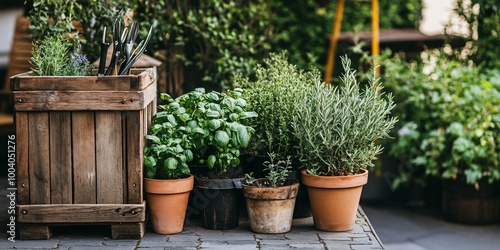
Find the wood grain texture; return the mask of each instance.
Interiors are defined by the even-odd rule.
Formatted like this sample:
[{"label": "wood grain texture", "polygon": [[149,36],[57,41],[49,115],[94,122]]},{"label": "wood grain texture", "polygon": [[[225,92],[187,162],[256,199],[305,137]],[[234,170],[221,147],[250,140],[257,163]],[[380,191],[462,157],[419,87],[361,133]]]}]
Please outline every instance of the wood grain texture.
[{"label": "wood grain texture", "polygon": [[29,129],[28,112],[18,112],[14,114],[15,124],[16,144],[17,184],[17,200],[18,204],[24,205],[30,203],[29,190],[30,186],[29,177],[29,167],[28,163],[29,157]]},{"label": "wood grain texture", "polygon": [[[15,75],[11,81],[11,89],[14,91],[93,91],[139,91],[144,89],[155,81],[156,77],[156,70],[153,68],[144,68],[142,69],[136,69],[132,70],[132,75],[110,76],[34,76],[32,72],[27,72]],[[31,50],[28,50],[29,54],[31,54]]]},{"label": "wood grain texture", "polygon": [[127,123],[127,128],[126,126],[127,134],[126,140],[128,145],[126,154],[127,162],[127,180],[128,198],[127,203],[136,204],[143,202],[142,186],[143,170],[143,160],[144,136],[145,136],[143,128],[145,123],[143,117],[146,112],[142,110],[140,111],[132,111],[128,112]]},{"label": "wood grain texture", "polygon": [[122,131],[121,112],[107,111],[103,111],[99,112],[96,112],[95,118],[96,128],[96,161],[97,183],[97,203],[102,204],[118,204],[123,203],[123,184],[124,180],[122,156]]},{"label": "wood grain texture", "polygon": [[52,204],[70,204],[73,202],[72,171],[71,128],[71,112],[50,112],[49,116],[50,122],[49,137],[50,147],[50,189],[51,191],[50,196]]},{"label": "wood grain texture", "polygon": [[150,98],[150,87],[145,90],[132,92],[132,91],[13,91],[14,107],[14,111],[74,111],[107,110],[139,110],[145,108],[145,97]]},{"label": "wood grain texture", "polygon": [[115,224],[111,225],[111,229],[112,239],[140,239],[144,236],[145,232],[145,222],[139,222],[135,223],[129,223]]},{"label": "wood grain texture", "polygon": [[75,204],[31,205],[18,205],[18,221],[21,223],[42,223],[46,224],[57,223],[110,223],[133,222],[138,222],[145,221],[146,207],[144,202],[140,204]]},{"label": "wood grain texture", "polygon": [[47,240],[51,238],[53,234],[51,229],[49,226],[45,225],[38,225],[20,224],[19,227],[19,238],[22,240]]},{"label": "wood grain texture", "polygon": [[50,204],[50,180],[49,135],[49,116],[48,112],[30,112],[28,117],[29,123],[29,140],[28,144],[29,146],[28,150],[29,158],[29,172],[30,204]]},{"label": "wood grain texture", "polygon": [[90,111],[76,111],[72,113],[72,142],[73,168],[74,184],[73,182],[74,198],[73,203],[78,204],[96,204],[96,171],[95,128],[95,119],[94,112]]}]

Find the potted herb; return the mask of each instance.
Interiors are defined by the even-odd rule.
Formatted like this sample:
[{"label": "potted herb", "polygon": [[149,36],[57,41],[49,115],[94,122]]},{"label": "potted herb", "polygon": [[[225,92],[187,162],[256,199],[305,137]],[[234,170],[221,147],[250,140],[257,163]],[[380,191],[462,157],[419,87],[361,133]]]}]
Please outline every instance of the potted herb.
[{"label": "potted herb", "polygon": [[[440,178],[442,183],[442,212],[446,219],[464,223],[487,223],[497,221],[500,217],[500,92],[499,71],[470,66],[446,57],[442,51],[428,51],[438,62],[430,69],[429,62],[409,63],[399,61],[399,57],[393,57],[394,63],[419,74],[419,78],[411,78],[399,72],[399,66],[388,65],[386,73],[389,86],[399,98],[396,112],[401,114],[402,124],[395,136],[396,141],[391,147],[391,154],[412,165],[414,174],[410,176],[401,173],[395,184],[401,184],[408,181],[427,183],[430,178]],[[425,73],[424,68],[432,70]]]},{"label": "potted herb", "polygon": [[285,160],[278,160],[276,163],[275,155],[269,152],[270,161],[264,162],[266,172],[268,172],[265,178],[254,179],[250,173],[246,175],[247,179],[243,186],[243,192],[246,199],[246,203],[251,230],[257,233],[284,233],[290,231],[291,227],[295,202],[299,188],[299,184],[297,180],[287,179],[288,173],[291,167],[291,161],[289,157]]},{"label": "potted herb", "polygon": [[341,78],[342,84],[338,86],[322,83],[319,73],[314,73],[314,83],[295,102],[297,106],[297,111],[294,115],[293,126],[298,142],[300,159],[306,168],[302,171],[302,183],[307,186],[314,220],[314,225],[317,229],[327,231],[347,231],[353,228],[357,209],[363,185],[367,183],[368,172],[367,168],[373,166],[372,162],[382,150],[382,146],[376,143],[378,139],[387,137],[390,130],[398,120],[390,117],[390,113],[394,106],[391,95],[383,95],[381,86],[377,79],[371,78],[369,83],[362,91],[360,84],[356,79],[355,71],[350,68],[350,60],[345,56],[342,60],[345,72]]},{"label": "potted herb", "polygon": [[[269,161],[268,152],[272,153],[277,160],[286,160],[287,156],[291,156],[291,178],[300,180],[300,165],[297,149],[298,142],[292,126],[293,118],[292,114],[297,112],[295,103],[308,84],[312,82],[311,75],[288,62],[287,55],[284,51],[278,54],[271,54],[269,58],[264,60],[264,64],[256,67],[256,80],[236,76],[235,83],[245,89],[244,96],[250,108],[259,114],[259,119],[252,119],[249,123],[255,130],[255,134],[250,142],[249,150],[241,158],[245,173],[252,172],[255,178],[264,178],[266,174],[263,163]],[[294,212],[294,218],[307,217],[311,215],[307,191],[301,185]]]},{"label": "potted herb", "polygon": [[[258,116],[255,112],[247,111],[247,105],[245,100],[241,98],[243,90],[237,89],[222,93],[213,91],[208,93],[202,88],[198,88],[175,99],[175,100],[164,94],[163,98],[166,104],[161,106],[168,109],[179,117],[180,121],[176,120],[174,126],[185,134],[182,141],[186,141],[182,146],[189,155],[182,155],[171,160],[180,163],[188,162],[193,165],[202,165],[209,170],[207,175],[196,175],[195,180],[196,188],[203,194],[209,193],[210,198],[202,208],[202,224],[205,228],[214,229],[224,229],[235,228],[238,224],[239,198],[241,194],[241,181],[245,178],[242,174],[235,172],[235,168],[239,163],[240,150],[246,148],[253,132],[252,128],[242,123],[246,119]],[[164,118],[173,120],[172,114]]]}]

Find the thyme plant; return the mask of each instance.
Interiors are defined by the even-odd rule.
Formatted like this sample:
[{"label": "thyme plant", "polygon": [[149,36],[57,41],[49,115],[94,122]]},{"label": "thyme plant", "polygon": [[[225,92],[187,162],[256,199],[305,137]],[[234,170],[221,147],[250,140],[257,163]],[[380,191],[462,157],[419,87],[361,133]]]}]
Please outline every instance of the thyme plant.
[{"label": "thyme plant", "polygon": [[267,152],[274,153],[278,159],[286,159],[287,156],[297,156],[297,151],[295,147],[297,144],[297,140],[293,132],[292,121],[292,114],[296,112],[296,107],[293,100],[297,100],[300,93],[304,91],[305,85],[311,82],[310,75],[299,69],[296,66],[289,63],[286,52],[282,52],[278,54],[271,54],[269,58],[264,60],[264,65],[258,65],[256,69],[256,80],[252,81],[239,75],[235,77],[236,84],[241,86],[246,90],[243,95],[247,101],[250,108],[259,114],[259,119],[255,119],[251,120],[249,125],[256,129],[256,133],[252,139],[251,144],[252,153],[258,155],[266,155]]},{"label": "thyme plant", "polygon": [[322,83],[320,74],[313,72],[314,84],[304,92],[301,97],[295,100],[297,111],[293,117],[292,125],[299,143],[299,155],[309,174],[318,175],[327,175],[340,176],[360,173],[362,168],[367,168],[373,166],[372,162],[382,151],[382,146],[375,141],[379,139],[389,137],[388,133],[397,121],[395,117],[390,117],[391,111],[394,107],[392,94],[383,95],[382,87],[377,78],[369,76],[369,83],[362,91],[356,77],[356,72],[350,68],[352,62],[346,57],[342,57],[342,64],[345,72],[341,78],[342,84],[338,86]]},{"label": "thyme plant", "polygon": [[263,170],[268,172],[265,181],[258,181],[253,177],[253,173],[246,174],[246,181],[248,184],[260,187],[278,187],[285,186],[288,174],[291,169],[291,160],[289,156],[286,160],[280,160],[276,161],[276,155],[273,153],[268,153],[270,161],[265,161],[263,164],[266,168]]}]

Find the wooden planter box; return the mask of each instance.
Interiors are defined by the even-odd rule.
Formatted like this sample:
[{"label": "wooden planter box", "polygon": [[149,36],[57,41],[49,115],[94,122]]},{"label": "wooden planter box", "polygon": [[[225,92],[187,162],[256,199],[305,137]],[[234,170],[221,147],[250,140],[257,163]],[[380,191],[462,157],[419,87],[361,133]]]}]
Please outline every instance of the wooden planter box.
[{"label": "wooden planter box", "polygon": [[133,70],[131,75],[126,76],[86,77],[38,77],[25,73],[11,77],[11,87],[13,92],[17,153],[17,219],[20,239],[47,239],[52,236],[51,227],[64,225],[95,224],[111,225],[112,238],[142,238],[145,228],[145,202],[143,198],[143,151],[146,135],[151,124],[151,118],[156,112],[156,70],[149,68]]}]

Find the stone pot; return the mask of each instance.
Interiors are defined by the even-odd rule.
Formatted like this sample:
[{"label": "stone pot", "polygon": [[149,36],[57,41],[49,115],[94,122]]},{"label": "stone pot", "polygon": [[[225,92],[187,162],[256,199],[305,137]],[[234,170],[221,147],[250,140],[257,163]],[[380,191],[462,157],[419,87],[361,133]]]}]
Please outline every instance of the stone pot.
[{"label": "stone pot", "polygon": [[[299,183],[295,180],[287,180],[286,186],[278,187],[261,187],[243,184],[243,192],[246,199],[246,204],[251,230],[257,233],[285,233],[290,231],[292,223],[294,207],[299,188]],[[268,179],[257,179],[256,182],[267,180]]]}]

